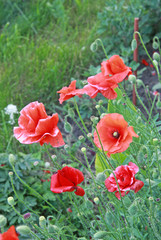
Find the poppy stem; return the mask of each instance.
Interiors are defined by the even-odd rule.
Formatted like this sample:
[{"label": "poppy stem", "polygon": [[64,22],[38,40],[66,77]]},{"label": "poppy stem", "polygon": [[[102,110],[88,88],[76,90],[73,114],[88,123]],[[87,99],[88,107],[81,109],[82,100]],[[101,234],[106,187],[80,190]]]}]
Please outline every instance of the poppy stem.
[{"label": "poppy stem", "polygon": [[96,43],[99,42],[101,43],[101,46],[105,55],[107,59],[109,59],[106,52],[104,45],[101,39],[99,38],[95,40]]},{"label": "poppy stem", "polygon": [[46,145],[44,143],[45,150],[53,164],[54,164],[56,168],[61,169],[61,167],[58,163],[54,161],[50,154],[48,149]]}]

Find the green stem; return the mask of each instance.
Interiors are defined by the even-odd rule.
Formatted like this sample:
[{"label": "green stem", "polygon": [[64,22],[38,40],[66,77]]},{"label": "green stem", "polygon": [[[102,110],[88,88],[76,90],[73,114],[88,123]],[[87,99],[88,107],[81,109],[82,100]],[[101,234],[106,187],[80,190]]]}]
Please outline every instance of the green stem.
[{"label": "green stem", "polygon": [[51,204],[44,198],[36,191],[32,188],[20,178],[16,171],[14,166],[12,165],[13,170],[18,179],[21,181],[24,186],[25,186],[39,198],[46,202],[51,208],[57,212],[59,212],[55,207],[54,208],[52,204]]},{"label": "green stem", "polygon": [[54,161],[50,154],[46,145],[44,145],[46,153],[47,153],[50,159],[56,168],[61,169],[61,167],[58,163]]},{"label": "green stem", "polygon": [[95,40],[95,42],[100,42],[105,55],[108,60],[109,58],[108,57],[105,49],[102,41],[99,37],[98,39]]},{"label": "green stem", "polygon": [[154,96],[154,98],[150,112],[148,120],[148,123],[151,119],[152,112],[154,107],[155,101],[157,97],[157,96],[158,95]]}]

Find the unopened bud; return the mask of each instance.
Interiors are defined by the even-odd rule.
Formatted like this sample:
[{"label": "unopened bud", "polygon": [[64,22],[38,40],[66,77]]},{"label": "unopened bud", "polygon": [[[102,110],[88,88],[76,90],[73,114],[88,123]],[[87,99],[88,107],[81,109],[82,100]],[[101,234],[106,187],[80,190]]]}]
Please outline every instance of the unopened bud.
[{"label": "unopened bud", "polygon": [[100,108],[100,105],[96,105],[95,108],[98,109]]},{"label": "unopened bud", "polygon": [[91,116],[93,117],[90,118],[93,123],[96,124],[97,124],[98,120],[98,117]]},{"label": "unopened bud", "polygon": [[149,197],[150,202],[151,201],[154,201],[154,198],[153,197]]},{"label": "unopened bud", "polygon": [[106,237],[108,233],[109,232],[103,231],[99,231],[95,233],[93,237],[95,237],[93,238],[99,240],[100,239],[104,239],[104,237]]},{"label": "unopened bud", "polygon": [[86,152],[86,148],[84,147],[82,147],[81,150],[84,154]]},{"label": "unopened bud", "polygon": [[31,214],[29,213],[27,213],[23,215],[24,219],[29,219],[31,216]]},{"label": "unopened bud", "polygon": [[54,232],[59,231],[59,228],[55,225],[51,225],[51,223],[48,227],[49,234],[50,233],[56,233]]},{"label": "unopened bud", "polygon": [[83,135],[81,135],[77,138],[82,142],[84,142],[85,139]]},{"label": "unopened bud", "polygon": [[138,88],[139,88],[143,85],[143,81],[141,79],[137,79],[136,82]]},{"label": "unopened bud", "polygon": [[100,117],[100,119],[101,119],[108,114],[106,113],[102,113]]},{"label": "unopened bud", "polygon": [[64,148],[67,152],[69,149],[69,145],[65,144],[64,147]]},{"label": "unopened bud", "polygon": [[93,137],[92,133],[88,133],[87,136],[88,138],[92,138]]},{"label": "unopened bud", "polygon": [[17,227],[16,226],[16,230],[19,234],[23,235],[27,235],[30,234],[31,231],[29,227],[25,225],[21,225]]},{"label": "unopened bud", "polygon": [[158,67],[158,62],[155,60],[153,60],[153,65],[156,67]]},{"label": "unopened bud", "polygon": [[156,146],[158,144],[159,140],[156,138],[153,139],[153,144]]},{"label": "unopened bud", "polygon": [[135,50],[137,46],[137,42],[136,39],[133,39],[131,43],[132,52],[133,51]]},{"label": "unopened bud", "polygon": [[14,198],[11,196],[7,198],[8,204],[12,206],[15,204]]},{"label": "unopened bud", "polygon": [[99,202],[99,198],[97,197],[96,198],[95,196],[94,201],[97,205]]},{"label": "unopened bud", "polygon": [[53,155],[51,156],[53,160],[56,160],[57,158],[57,156],[55,155]]},{"label": "unopened bud", "polygon": [[99,105],[102,105],[103,104],[103,100],[99,100],[98,104],[99,102]]},{"label": "unopened bud", "polygon": [[9,176],[13,176],[13,172],[11,170],[8,174]]},{"label": "unopened bud", "polygon": [[95,42],[93,42],[90,46],[90,50],[93,52],[97,51],[98,47],[96,40]]},{"label": "unopened bud", "polygon": [[67,208],[67,211],[71,213],[72,213],[72,209],[71,208]]},{"label": "unopened bud", "polygon": [[11,165],[14,165],[15,160],[15,156],[13,154],[9,154],[9,161]]},{"label": "unopened bud", "polygon": [[40,163],[37,161],[36,160],[33,164],[35,165],[33,166],[36,166]]},{"label": "unopened bud", "polygon": [[70,123],[66,121],[64,125],[64,128],[66,132],[71,132],[72,128],[71,124]]},{"label": "unopened bud", "polygon": [[159,46],[157,42],[155,41],[154,40],[152,46],[154,49],[158,49]]},{"label": "unopened bud", "polygon": [[131,74],[130,76],[129,74],[128,80],[131,82],[129,83],[135,84],[136,82],[136,76]]},{"label": "unopened bud", "polygon": [[44,228],[46,225],[46,220],[44,216],[40,216],[39,219],[39,224],[41,228]]},{"label": "unopened bud", "polygon": [[68,111],[68,115],[72,118],[74,118],[75,114],[73,110],[74,109],[69,108]]},{"label": "unopened bud", "polygon": [[160,54],[156,52],[154,52],[153,55],[153,59],[157,61],[158,63],[160,60]]},{"label": "unopened bud", "polygon": [[1,215],[0,216],[0,228],[3,228],[7,223],[7,218],[5,216]]},{"label": "unopened bud", "polygon": [[106,178],[106,175],[102,172],[100,173],[98,173],[96,177],[96,181],[99,182],[104,182]]}]

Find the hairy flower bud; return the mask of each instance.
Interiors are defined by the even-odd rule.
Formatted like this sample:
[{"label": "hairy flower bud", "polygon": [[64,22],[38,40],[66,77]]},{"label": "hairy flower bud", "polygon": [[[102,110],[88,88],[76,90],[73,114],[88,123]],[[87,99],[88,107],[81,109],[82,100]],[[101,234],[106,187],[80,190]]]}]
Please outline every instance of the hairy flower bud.
[{"label": "hairy flower bud", "polygon": [[39,219],[39,224],[41,228],[44,228],[46,225],[46,220],[44,216],[40,216]]},{"label": "hairy flower bud", "polygon": [[139,88],[143,85],[143,81],[141,79],[137,79],[136,82],[138,88]]},{"label": "hairy flower bud", "polygon": [[77,138],[82,142],[86,141],[85,140],[84,136],[82,135],[81,135]]},{"label": "hairy flower bud", "polygon": [[137,42],[136,39],[133,39],[131,43],[132,52],[133,51],[135,50],[137,46]]},{"label": "hairy flower bud", "polygon": [[15,204],[14,200],[15,199],[11,196],[7,198],[8,204],[12,206]]},{"label": "hairy flower bud", "polygon": [[157,42],[154,40],[152,46],[154,49],[158,49],[159,46]]},{"label": "hairy flower bud", "polygon": [[92,200],[97,204],[99,203],[99,199],[100,198],[96,197]]},{"label": "hairy flower bud", "polygon": [[7,223],[7,218],[5,216],[1,215],[0,216],[0,228],[3,228]]},{"label": "hairy flower bud", "polygon": [[98,173],[96,177],[96,181],[99,182],[104,182],[106,178],[106,175],[102,172],[100,173]]},{"label": "hairy flower bud", "polygon": [[48,229],[49,233],[56,233],[54,232],[59,231],[59,228],[55,225],[53,225],[49,224]]},{"label": "hairy flower bud", "polygon": [[81,150],[83,153],[86,153],[86,148],[84,147],[82,147]]},{"label": "hairy flower bud", "polygon": [[31,230],[28,226],[25,225],[21,225],[17,227],[16,230],[19,234],[23,235],[27,235],[30,234]]},{"label": "hairy flower bud", "polygon": [[153,59],[157,61],[158,63],[160,60],[160,54],[156,52],[154,52],[153,55]]},{"label": "hairy flower bud", "polygon": [[15,160],[15,156],[13,154],[9,154],[9,161],[11,165],[14,165]]},{"label": "hairy flower bud", "polygon": [[73,110],[74,109],[69,108],[68,111],[68,113],[69,117],[74,118],[75,114]]},{"label": "hairy flower bud", "polygon": [[66,121],[64,125],[64,128],[66,132],[71,132],[72,128],[71,124],[70,123]]},{"label": "hairy flower bud", "polygon": [[31,214],[29,213],[27,213],[23,215],[24,219],[29,219],[31,216]]},{"label": "hairy flower bud", "polygon": [[131,82],[129,83],[135,84],[136,82],[136,76],[131,74],[130,76],[129,74],[128,80]]}]

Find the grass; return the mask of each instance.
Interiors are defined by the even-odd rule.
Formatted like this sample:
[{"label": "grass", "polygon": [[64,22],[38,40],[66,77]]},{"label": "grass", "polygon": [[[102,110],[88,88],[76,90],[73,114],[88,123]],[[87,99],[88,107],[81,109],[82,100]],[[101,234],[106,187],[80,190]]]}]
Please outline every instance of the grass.
[{"label": "grass", "polygon": [[[0,109],[2,110],[10,103],[17,105],[19,110],[30,102],[37,100],[45,103],[54,102],[58,103],[56,91],[64,85],[68,84],[71,78],[79,79],[84,71],[87,70],[91,62],[96,62],[94,55],[90,50],[90,45],[97,37],[96,32],[98,24],[97,13],[105,5],[103,0],[96,1],[88,0],[81,1],[79,0],[62,1],[58,0],[52,1],[43,0],[27,1],[23,1],[17,0],[13,2],[10,0],[5,1],[1,0],[0,17],[0,49],[1,53],[0,60],[0,87],[1,91],[0,98]],[[4,132],[4,127],[5,115],[4,118],[1,117],[1,137],[0,151],[5,151],[9,140],[5,140],[6,136],[5,131],[11,132],[12,127],[6,125]]]}]

